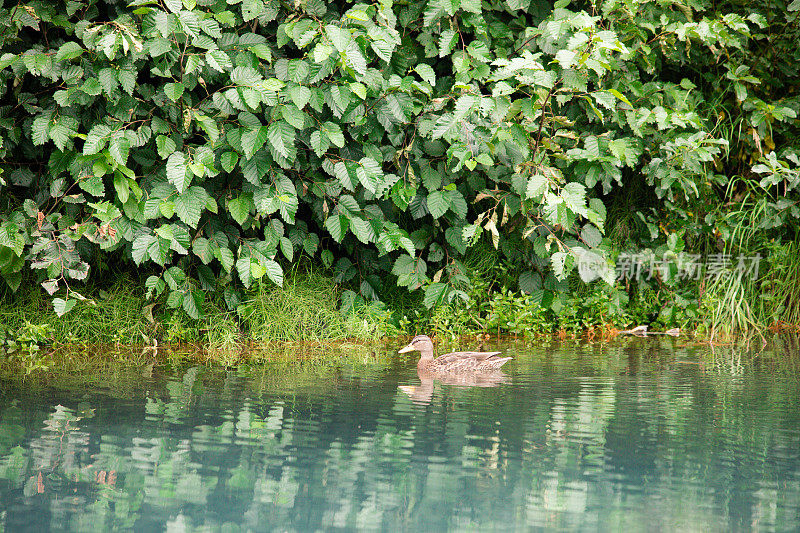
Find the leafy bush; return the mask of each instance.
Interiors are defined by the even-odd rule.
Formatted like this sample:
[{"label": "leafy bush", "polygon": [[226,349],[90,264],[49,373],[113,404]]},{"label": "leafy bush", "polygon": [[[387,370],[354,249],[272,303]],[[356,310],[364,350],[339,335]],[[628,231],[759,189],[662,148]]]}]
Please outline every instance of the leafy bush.
[{"label": "leafy bush", "polygon": [[[427,307],[469,300],[463,257],[469,247],[484,238],[515,267],[519,287],[540,301],[554,301],[569,274],[614,283],[611,242],[606,236],[606,202],[637,175],[673,215],[667,224],[677,231],[718,200],[731,174],[758,173],[773,226],[800,213],[780,197],[796,193],[798,92],[782,97],[780,82],[797,77],[798,65],[789,52],[797,41],[799,0],[780,10],[761,3],[752,5],[605,1],[570,6],[570,2],[446,0],[364,3],[258,0],[74,0],[50,2],[35,0],[0,9],[0,87],[6,96],[0,111],[0,275],[15,290],[29,269],[51,296],[58,315],[69,311],[82,297],[73,282],[100,275],[102,263],[132,264],[152,274],[145,283],[150,297],[165,296],[166,306],[200,317],[208,291],[221,291],[230,310],[241,304],[242,291],[264,278],[281,286],[286,265],[307,254],[333,269],[337,283],[351,285],[365,301],[379,298],[391,284],[423,291]],[[654,240],[664,236],[652,213],[643,213]]]}]

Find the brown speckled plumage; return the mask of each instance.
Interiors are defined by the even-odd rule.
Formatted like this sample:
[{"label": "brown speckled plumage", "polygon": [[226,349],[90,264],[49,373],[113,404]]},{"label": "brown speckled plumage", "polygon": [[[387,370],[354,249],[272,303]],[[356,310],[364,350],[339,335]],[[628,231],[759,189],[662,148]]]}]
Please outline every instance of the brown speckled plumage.
[{"label": "brown speckled plumage", "polygon": [[398,352],[404,353],[416,350],[421,353],[417,366],[419,370],[435,372],[469,372],[495,370],[512,358],[510,357],[495,357],[502,352],[456,352],[445,354],[435,358],[433,354],[433,343],[427,335],[418,335],[405,347]]}]

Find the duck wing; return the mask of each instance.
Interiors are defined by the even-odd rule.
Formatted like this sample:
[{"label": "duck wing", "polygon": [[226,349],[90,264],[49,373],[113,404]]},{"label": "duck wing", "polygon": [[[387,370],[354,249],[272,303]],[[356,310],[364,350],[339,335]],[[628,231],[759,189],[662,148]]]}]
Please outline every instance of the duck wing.
[{"label": "duck wing", "polygon": [[500,351],[490,352],[484,352],[465,351],[461,352],[455,352],[441,355],[434,360],[439,364],[452,363],[465,360],[484,361],[501,353]]}]

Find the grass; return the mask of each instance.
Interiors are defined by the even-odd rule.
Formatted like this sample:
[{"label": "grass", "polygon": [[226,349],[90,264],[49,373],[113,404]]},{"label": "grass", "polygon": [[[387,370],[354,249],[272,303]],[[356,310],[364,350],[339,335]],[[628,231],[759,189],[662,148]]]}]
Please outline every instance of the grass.
[{"label": "grass", "polygon": [[51,300],[37,284],[27,284],[16,294],[5,294],[0,304],[0,322],[8,331],[20,331],[28,324],[48,324],[52,330],[52,341],[58,344],[73,344],[88,345],[97,344],[121,346],[140,344],[145,336],[154,336],[156,324],[149,322],[142,311],[146,303],[141,283],[128,277],[121,277],[105,290],[92,286],[86,287],[85,293],[91,301],[78,305],[68,314],[58,317],[53,310]]},{"label": "grass", "polygon": [[35,284],[29,283],[18,292],[0,295],[0,348],[5,346],[20,363],[30,370],[32,362],[43,366],[41,349],[95,347],[99,350],[119,350],[132,347],[152,353],[164,352],[165,347],[192,344],[195,352],[202,351],[202,357],[226,365],[238,363],[265,349],[274,350],[277,344],[296,342],[318,344],[351,339],[364,341],[377,339],[396,330],[389,325],[389,313],[379,305],[363,305],[345,317],[339,310],[340,290],[328,276],[308,268],[289,272],[281,288],[265,282],[252,288],[235,311],[227,310],[221,297],[206,300],[204,316],[197,320],[191,319],[182,310],[170,311],[161,303],[146,300],[141,281],[125,274],[104,288],[92,285],[80,288],[89,301],[80,303],[64,316],[58,318],[53,309],[51,299]]},{"label": "grass", "polygon": [[280,288],[262,282],[239,307],[237,312],[243,327],[256,344],[266,345],[278,342],[296,341],[317,342],[349,338],[368,339],[382,336],[385,331],[388,314],[377,308],[366,306],[345,317],[338,309],[339,293],[331,278],[314,272],[307,272],[300,275],[296,275]]}]

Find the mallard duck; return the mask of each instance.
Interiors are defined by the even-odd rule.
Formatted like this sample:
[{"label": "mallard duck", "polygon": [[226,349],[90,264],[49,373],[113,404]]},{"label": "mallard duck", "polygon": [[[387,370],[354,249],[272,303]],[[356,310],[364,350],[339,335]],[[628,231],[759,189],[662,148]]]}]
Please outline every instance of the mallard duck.
[{"label": "mallard duck", "polygon": [[417,350],[422,354],[417,364],[418,369],[422,371],[439,372],[469,372],[495,370],[512,358],[510,357],[495,357],[502,352],[456,352],[445,354],[435,358],[433,354],[433,341],[426,335],[419,335],[414,337],[408,345],[397,353],[405,353]]}]

